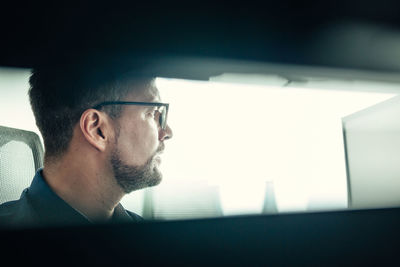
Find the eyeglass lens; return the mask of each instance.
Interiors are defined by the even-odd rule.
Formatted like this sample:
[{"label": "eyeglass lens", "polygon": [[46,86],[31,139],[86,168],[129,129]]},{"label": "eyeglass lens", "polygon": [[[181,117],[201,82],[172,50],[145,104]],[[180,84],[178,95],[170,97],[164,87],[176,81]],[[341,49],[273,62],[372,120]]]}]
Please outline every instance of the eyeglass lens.
[{"label": "eyeglass lens", "polygon": [[159,122],[162,129],[165,129],[166,119],[166,109],[165,107],[161,107],[159,110],[160,114],[159,118]]}]

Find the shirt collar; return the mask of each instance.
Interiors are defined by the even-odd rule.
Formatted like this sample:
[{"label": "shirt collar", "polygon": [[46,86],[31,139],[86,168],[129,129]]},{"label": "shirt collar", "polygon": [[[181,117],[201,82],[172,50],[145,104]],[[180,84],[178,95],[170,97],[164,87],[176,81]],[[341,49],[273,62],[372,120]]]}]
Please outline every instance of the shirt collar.
[{"label": "shirt collar", "polygon": [[[44,222],[66,224],[86,224],[90,223],[89,219],[84,215],[72,207],[57,195],[49,186],[42,175],[42,169],[39,169],[36,173],[27,194],[36,212]],[[133,221],[131,217],[126,211],[120,203],[119,203],[114,210],[114,214],[111,220],[113,222]]]}]

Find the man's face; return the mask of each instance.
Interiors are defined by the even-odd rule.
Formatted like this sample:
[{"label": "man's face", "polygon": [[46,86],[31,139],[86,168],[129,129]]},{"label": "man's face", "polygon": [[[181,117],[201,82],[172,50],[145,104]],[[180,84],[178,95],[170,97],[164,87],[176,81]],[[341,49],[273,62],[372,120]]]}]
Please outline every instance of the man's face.
[{"label": "man's face", "polygon": [[[123,190],[127,193],[143,188],[161,183],[162,175],[158,167],[161,162],[160,155],[164,149],[164,141],[172,137],[172,132],[168,125],[165,130],[160,127],[155,106],[140,106],[130,105],[128,106],[123,106],[121,116],[117,119],[118,129],[116,129],[116,134],[115,143],[112,148],[110,161],[113,169],[116,180]],[[135,91],[129,94],[124,101],[145,102],[161,102],[157,87],[153,86],[139,91]]]}]

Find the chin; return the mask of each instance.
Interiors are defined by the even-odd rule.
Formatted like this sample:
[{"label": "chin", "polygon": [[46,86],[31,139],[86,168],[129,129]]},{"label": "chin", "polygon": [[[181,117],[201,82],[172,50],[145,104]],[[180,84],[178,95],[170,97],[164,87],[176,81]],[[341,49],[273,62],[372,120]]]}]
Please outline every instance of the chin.
[{"label": "chin", "polygon": [[157,179],[159,180],[154,180],[150,182],[152,183],[149,183],[147,187],[153,187],[159,185],[161,183],[162,179]]},{"label": "chin", "polygon": [[153,167],[154,175],[151,180],[151,182],[149,186],[154,186],[160,184],[162,180],[162,175],[160,171],[157,167]]},{"label": "chin", "polygon": [[113,166],[114,176],[118,184],[120,185],[124,192],[128,193],[148,187],[156,186],[161,183],[162,177],[162,173],[158,168],[160,161],[155,160],[158,158],[151,158],[147,163],[142,166],[134,166],[127,164],[123,163],[119,156],[118,150],[112,154],[111,161],[111,165]]}]

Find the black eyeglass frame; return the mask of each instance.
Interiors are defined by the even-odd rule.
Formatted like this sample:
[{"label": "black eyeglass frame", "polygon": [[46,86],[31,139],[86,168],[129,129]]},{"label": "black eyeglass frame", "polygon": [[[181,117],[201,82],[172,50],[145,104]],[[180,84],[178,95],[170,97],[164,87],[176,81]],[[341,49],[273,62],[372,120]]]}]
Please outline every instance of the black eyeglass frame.
[{"label": "black eyeglass frame", "polygon": [[160,115],[159,120],[160,127],[164,130],[166,129],[167,124],[167,120],[169,107],[169,103],[151,102],[141,102],[121,101],[106,101],[98,104],[92,107],[94,109],[99,109],[103,106],[110,105],[133,105],[146,106],[150,106],[165,107],[165,116],[164,114],[163,110]]}]

